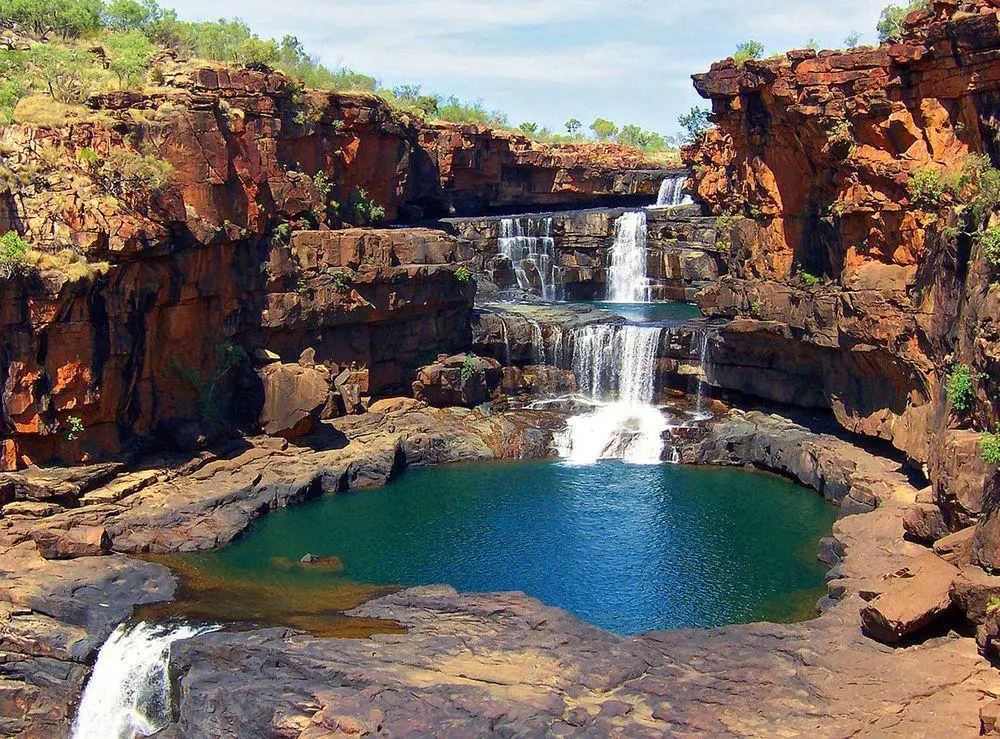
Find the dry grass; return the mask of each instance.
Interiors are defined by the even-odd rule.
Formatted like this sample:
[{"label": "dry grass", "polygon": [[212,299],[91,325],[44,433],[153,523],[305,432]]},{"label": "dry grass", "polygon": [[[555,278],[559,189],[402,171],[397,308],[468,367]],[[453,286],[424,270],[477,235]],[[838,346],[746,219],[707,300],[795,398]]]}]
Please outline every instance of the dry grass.
[{"label": "dry grass", "polygon": [[18,103],[14,112],[14,122],[41,128],[60,128],[75,123],[89,121],[113,125],[113,120],[98,111],[94,111],[82,105],[63,103],[53,100],[48,94],[35,94],[22,98]]},{"label": "dry grass", "polygon": [[29,250],[27,256],[28,261],[38,272],[55,271],[61,273],[71,282],[91,281],[105,274],[112,268],[108,262],[90,262],[83,256],[71,249],[66,248],[54,253],[45,253],[34,250]]}]

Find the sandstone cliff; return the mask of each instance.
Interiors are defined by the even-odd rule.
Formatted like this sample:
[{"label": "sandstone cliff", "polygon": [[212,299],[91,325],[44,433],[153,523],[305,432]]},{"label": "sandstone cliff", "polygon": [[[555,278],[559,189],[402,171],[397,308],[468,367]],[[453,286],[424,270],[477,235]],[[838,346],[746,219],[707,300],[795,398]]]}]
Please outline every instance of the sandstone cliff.
[{"label": "sandstone cliff", "polygon": [[[928,473],[953,528],[964,526],[981,514],[984,483],[994,469],[977,460],[978,431],[994,429],[1000,417],[991,384],[1000,371],[996,361],[998,307],[992,267],[971,235],[976,229],[960,196],[935,208],[916,200],[909,184],[924,171],[945,178],[968,171],[982,154],[1000,166],[1000,2],[936,0],[932,12],[911,13],[900,43],[841,52],[798,51],[738,67],[730,58],[695,78],[696,89],[712,102],[716,127],[684,154],[693,171],[693,189],[722,219],[719,230],[728,234],[728,274],[700,297],[705,311],[735,319],[712,348],[712,383],[778,401],[831,409],[845,429],[892,443]],[[967,363],[978,381],[973,409],[964,414],[949,406],[943,386],[951,367]]]},{"label": "sandstone cliff", "polygon": [[520,135],[468,125],[424,124],[372,95],[307,92],[281,74],[206,65],[163,64],[162,84],[143,93],[124,91],[89,99],[92,115],[53,129],[11,125],[0,131],[0,231],[15,230],[31,245],[39,270],[5,283],[0,298],[0,430],[5,468],[59,458],[68,462],[118,453],[156,441],[194,443],[212,433],[208,417],[222,414],[243,431],[253,426],[263,390],[245,361],[231,369],[223,356],[231,346],[269,350],[275,359],[294,362],[304,350],[332,377],[348,365],[366,369],[363,393],[379,395],[409,387],[413,370],[438,354],[467,348],[473,287],[458,267],[471,256],[453,237],[423,230],[340,231],[345,226],[565,203],[599,204],[651,198],[662,178],[630,147],[542,146]]}]

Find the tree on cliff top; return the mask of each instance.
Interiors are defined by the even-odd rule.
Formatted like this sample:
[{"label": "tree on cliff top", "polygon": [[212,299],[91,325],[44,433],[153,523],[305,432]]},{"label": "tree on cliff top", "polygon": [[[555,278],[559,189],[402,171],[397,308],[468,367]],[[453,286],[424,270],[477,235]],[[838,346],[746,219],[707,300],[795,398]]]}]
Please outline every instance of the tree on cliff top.
[{"label": "tree on cliff top", "polygon": [[764,44],[755,40],[750,40],[745,42],[738,44],[733,58],[737,65],[741,66],[747,61],[751,59],[758,59],[762,57],[764,53]]},{"label": "tree on cliff top", "polygon": [[876,26],[880,42],[884,43],[898,40],[901,35],[906,17],[915,10],[929,10],[929,0],[912,0],[906,5],[902,6],[893,4],[886,7],[882,10],[879,21]]},{"label": "tree on cliff top", "polygon": [[591,124],[590,128],[594,133],[598,140],[605,141],[613,137],[618,131],[617,125],[610,121],[602,118],[598,118]]},{"label": "tree on cliff top", "polygon": [[710,113],[708,109],[700,107],[693,107],[688,113],[679,116],[678,121],[683,131],[681,136],[684,143],[688,143],[692,142],[711,126],[709,119]]}]

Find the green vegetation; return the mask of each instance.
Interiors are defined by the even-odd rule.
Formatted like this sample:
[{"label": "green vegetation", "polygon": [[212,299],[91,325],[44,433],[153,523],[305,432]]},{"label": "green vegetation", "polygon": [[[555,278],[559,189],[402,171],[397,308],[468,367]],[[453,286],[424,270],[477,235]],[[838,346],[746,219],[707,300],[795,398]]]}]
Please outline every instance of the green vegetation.
[{"label": "green vegetation", "polygon": [[468,354],[463,361],[460,372],[461,377],[464,381],[470,379],[474,373],[477,357],[472,354]]},{"label": "green vegetation", "polygon": [[882,11],[876,27],[880,42],[884,43],[899,40],[902,32],[905,19],[910,13],[916,10],[925,10],[929,8],[929,0],[912,0],[907,4],[902,6],[894,4],[885,7]]},{"label": "green vegetation", "polygon": [[455,272],[455,276],[458,281],[464,283],[469,282],[472,278],[471,273],[468,268],[463,265],[458,267]]},{"label": "green vegetation", "polygon": [[112,150],[97,170],[97,178],[109,194],[126,199],[133,197],[138,192],[157,192],[165,187],[172,172],[172,166],[152,154],[144,154],[123,148]]},{"label": "green vegetation", "polygon": [[995,269],[1000,268],[1000,227],[994,226],[984,230],[976,235],[976,242],[982,250],[982,254],[990,265]]},{"label": "green vegetation", "polygon": [[971,368],[965,364],[960,364],[953,368],[945,384],[946,394],[953,408],[959,411],[965,411],[972,407],[975,394],[975,381]]},{"label": "green vegetation", "polygon": [[603,141],[609,140],[617,134],[619,128],[612,122],[602,118],[598,118],[590,125],[590,129],[594,134],[598,140]]},{"label": "green vegetation", "polygon": [[84,426],[81,419],[76,416],[69,416],[66,420],[66,427],[64,433],[64,437],[66,441],[71,442],[77,440],[82,434],[84,430]]},{"label": "green vegetation", "polygon": [[125,33],[110,34],[106,39],[104,43],[108,59],[108,68],[116,75],[120,87],[124,88],[140,86],[156,52],[156,48],[140,30],[132,30]]},{"label": "green vegetation", "polygon": [[348,197],[345,209],[345,217],[348,222],[357,226],[373,226],[385,219],[385,208],[375,203],[364,189],[357,186]]},{"label": "green vegetation", "polygon": [[907,187],[911,203],[918,208],[928,211],[936,210],[940,206],[942,197],[948,189],[940,170],[933,166],[929,166],[918,169],[911,174]]},{"label": "green vegetation", "polygon": [[982,460],[990,464],[1000,465],[1000,433],[991,433],[987,432],[982,434],[980,441],[980,456]]},{"label": "green vegetation", "polygon": [[353,278],[348,273],[341,269],[334,269],[327,272],[333,282],[334,286],[337,291],[342,293],[347,291],[350,287]]},{"label": "green vegetation", "polygon": [[993,614],[1000,610],[1000,596],[994,596],[989,599],[986,606],[985,611],[986,615],[988,616]]},{"label": "green vegetation", "polygon": [[749,60],[762,58],[764,53],[764,46],[761,42],[754,40],[750,40],[745,42],[738,44],[733,58],[738,66],[742,66]]},{"label": "green vegetation", "polygon": [[571,136],[576,136],[581,129],[582,129],[582,125],[581,121],[575,118],[572,118],[566,122],[565,126],[567,133]]},{"label": "green vegetation", "polygon": [[797,274],[807,287],[814,286],[820,282],[820,277],[814,275],[804,270],[800,269]]},{"label": "green vegetation", "polygon": [[693,107],[688,113],[680,116],[678,121],[682,129],[682,138],[685,143],[693,142],[711,126],[709,119],[711,113],[708,109],[700,107]]},{"label": "green vegetation", "polygon": [[852,31],[844,40],[844,44],[846,48],[851,49],[857,48],[861,43],[861,35],[856,31]]},{"label": "green vegetation", "polygon": [[191,386],[196,391],[198,404],[203,420],[213,423],[221,421],[221,413],[216,395],[221,381],[236,369],[249,363],[249,357],[242,347],[227,341],[217,346],[214,368],[204,377],[197,369],[187,366],[172,356],[168,363],[170,369]]},{"label": "green vegetation", "polygon": [[15,231],[9,231],[0,238],[0,278],[7,280],[30,273],[32,269],[28,254],[28,245]]}]

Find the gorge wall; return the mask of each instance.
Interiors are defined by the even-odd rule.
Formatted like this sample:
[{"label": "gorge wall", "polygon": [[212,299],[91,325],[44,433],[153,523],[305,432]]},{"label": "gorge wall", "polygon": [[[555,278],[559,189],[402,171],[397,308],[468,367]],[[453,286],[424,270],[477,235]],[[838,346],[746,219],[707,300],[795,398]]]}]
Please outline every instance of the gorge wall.
[{"label": "gorge wall", "polygon": [[[717,213],[726,246],[726,275],[698,298],[706,314],[733,319],[712,344],[713,383],[779,402],[831,409],[844,429],[889,442],[930,475],[936,499],[953,528],[961,528],[983,515],[983,496],[995,469],[978,460],[978,431],[993,431],[1000,417],[992,380],[997,377],[998,302],[992,267],[971,234],[977,229],[960,199],[937,208],[918,203],[908,187],[916,174],[933,169],[943,178],[969,171],[983,154],[994,168],[1000,165],[1000,17],[995,0],[936,0],[931,11],[911,12],[899,43],[840,52],[799,51],[737,67],[731,58],[694,77],[697,90],[712,102],[715,127],[685,153],[697,195]],[[973,407],[965,413],[950,406],[943,386],[951,367],[967,363],[977,381]]]},{"label": "gorge wall", "polygon": [[[652,201],[664,175],[627,146],[541,145],[521,135],[469,125],[424,124],[373,95],[306,92],[278,73],[164,61],[162,85],[147,93],[124,91],[90,98],[92,116],[54,128],[7,126],[0,133],[3,158],[0,191],[0,228],[16,230],[30,244],[39,269],[7,282],[0,301],[0,423],[5,469],[56,459],[72,462],[137,450],[156,442],[197,444],[221,428],[211,417],[229,413],[236,427],[253,427],[267,388],[246,362],[234,363],[233,347],[243,347],[255,363],[296,363],[301,354],[333,383],[341,371],[352,371],[353,397],[406,391],[415,368],[444,353],[468,348],[473,287],[461,266],[474,255],[468,247],[441,231],[418,229],[350,229],[343,226],[379,221],[402,223],[424,218],[569,204],[588,206]],[[166,181],[153,185],[154,171],[165,162]]]}]

